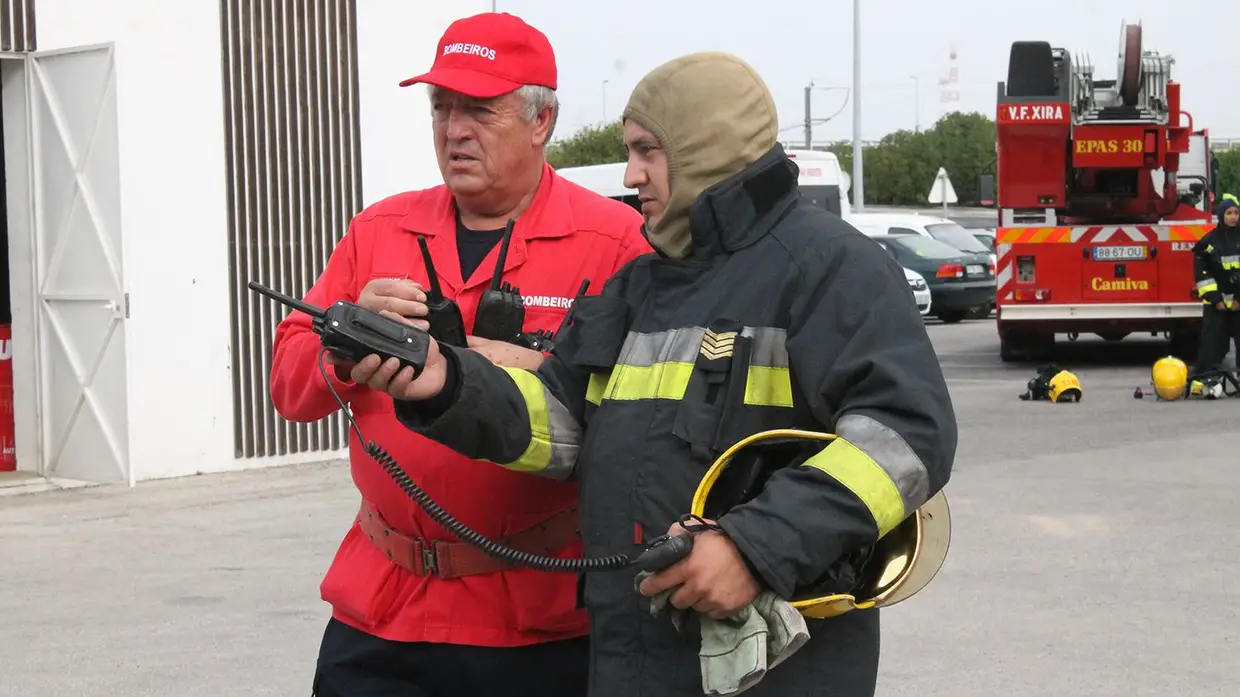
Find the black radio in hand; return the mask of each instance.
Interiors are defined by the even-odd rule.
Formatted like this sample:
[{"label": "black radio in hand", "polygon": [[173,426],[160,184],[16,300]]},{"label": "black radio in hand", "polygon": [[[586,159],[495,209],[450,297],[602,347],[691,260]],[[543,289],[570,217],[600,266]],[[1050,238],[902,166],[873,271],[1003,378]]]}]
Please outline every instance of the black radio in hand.
[{"label": "black radio in hand", "polygon": [[516,343],[523,328],[525,311],[522,297],[518,288],[502,280],[508,249],[515,226],[515,220],[510,219],[507,224],[501,242],[490,288],[485,291],[480,299],[474,319],[474,334],[479,337],[494,340]]},{"label": "black radio in hand", "polygon": [[321,343],[324,348],[343,359],[356,363],[369,355],[375,354],[386,360],[393,357],[399,360],[402,367],[412,367],[416,378],[424,370],[430,340],[426,332],[351,303],[339,301],[324,310],[251,281],[248,288],[272,299],[289,308],[303,312],[312,318],[312,328],[321,338]]},{"label": "black radio in hand", "polygon": [[445,297],[442,292],[437,273],[424,236],[418,235],[418,242],[429,282],[429,288],[426,292],[428,313],[427,320],[430,326],[429,334],[438,342],[454,346],[465,347],[467,343],[463,317],[458,305],[452,300]]}]

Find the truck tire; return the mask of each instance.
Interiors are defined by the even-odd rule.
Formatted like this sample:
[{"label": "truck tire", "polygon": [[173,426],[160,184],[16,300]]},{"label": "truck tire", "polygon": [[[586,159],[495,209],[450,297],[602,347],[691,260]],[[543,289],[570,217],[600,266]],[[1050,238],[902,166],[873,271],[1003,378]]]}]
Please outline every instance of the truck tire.
[{"label": "truck tire", "polygon": [[936,317],[945,323],[957,323],[962,321],[968,316],[969,312],[968,310],[953,310],[936,313]]}]

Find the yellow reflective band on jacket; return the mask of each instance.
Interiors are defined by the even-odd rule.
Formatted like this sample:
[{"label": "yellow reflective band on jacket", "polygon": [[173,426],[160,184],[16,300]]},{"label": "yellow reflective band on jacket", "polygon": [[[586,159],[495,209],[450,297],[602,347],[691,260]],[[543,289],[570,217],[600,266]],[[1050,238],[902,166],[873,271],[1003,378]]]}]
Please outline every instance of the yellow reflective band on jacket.
[{"label": "yellow reflective band on jacket", "polygon": [[[587,391],[587,400],[597,406],[605,400],[626,401],[649,399],[679,400],[683,398],[693,372],[699,352],[708,351],[713,358],[730,353],[732,343],[725,337],[709,337],[705,327],[687,327],[652,333],[629,332],[611,373],[591,375]],[[752,340],[744,401],[750,406],[792,407],[792,392],[784,330],[770,327],[744,327],[739,334]]]},{"label": "yellow reflective band on jacket", "polygon": [[1201,279],[1196,285],[1196,288],[1199,295],[1201,295],[1218,290],[1217,282],[1212,278]]},{"label": "yellow reflective band on jacket", "polygon": [[1230,270],[1240,269],[1240,256],[1234,255],[1220,256],[1220,262],[1223,269]]},{"label": "yellow reflective band on jacket", "polygon": [[570,476],[575,466],[580,446],[580,428],[570,412],[555,398],[534,373],[523,369],[503,367],[520,391],[529,414],[530,442],[524,453],[513,462],[495,463],[510,470],[533,473],[557,479],[564,479]]},{"label": "yellow reflective band on jacket", "polygon": [[929,491],[929,476],[926,467],[903,439],[894,431],[868,416],[849,414],[840,419],[836,427],[838,438],[819,453],[807,460],[803,465],[815,468],[830,476],[852,492],[866,505],[874,519],[880,538],[897,527],[908,515],[926,502]]}]

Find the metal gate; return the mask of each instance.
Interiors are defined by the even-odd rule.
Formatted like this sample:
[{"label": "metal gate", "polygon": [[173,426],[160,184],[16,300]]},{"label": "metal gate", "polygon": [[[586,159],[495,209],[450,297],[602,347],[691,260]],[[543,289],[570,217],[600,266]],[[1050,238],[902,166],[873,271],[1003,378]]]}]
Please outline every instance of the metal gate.
[{"label": "metal gate", "polygon": [[355,0],[221,0],[221,28],[224,50],[224,90],[230,221],[230,254],[235,453],[239,459],[338,450],[346,446],[345,427],[339,413],[315,424],[292,424],[281,419],[270,405],[269,392],[273,332],[286,313],[246,288],[251,279],[291,295],[301,297],[321,273],[333,248],[361,206],[361,175],[358,112]]},{"label": "metal gate", "polygon": [[113,50],[111,45],[27,54],[27,89],[32,178],[39,390],[41,472],[46,476],[132,484],[128,454],[127,381],[124,320],[129,311],[122,274],[118,136]]}]

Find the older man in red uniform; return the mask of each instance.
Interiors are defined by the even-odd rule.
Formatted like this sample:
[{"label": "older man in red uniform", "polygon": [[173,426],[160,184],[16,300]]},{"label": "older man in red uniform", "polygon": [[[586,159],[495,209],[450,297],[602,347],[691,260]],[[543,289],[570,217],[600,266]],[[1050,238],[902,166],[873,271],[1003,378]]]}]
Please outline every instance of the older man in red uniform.
[{"label": "older man in red uniform", "polygon": [[[441,38],[431,71],[400,83],[429,85],[435,144],[444,185],[382,199],[356,216],[305,301],[322,307],[341,298],[375,310],[392,310],[408,317],[424,317],[428,276],[417,241],[425,236],[443,292],[458,303],[470,333],[480,297],[489,285],[506,221],[517,219],[502,277],[525,297],[525,331],[557,330],[584,279],[596,293],[617,269],[651,249],[641,230],[641,216],[625,204],[599,196],[557,176],[544,157],[557,116],[557,70],[551,45],[543,34],[510,14],[485,13],[454,22]],[[576,577],[508,567],[452,537],[410,501],[350,435],[351,472],[362,499],[361,508],[322,583],[321,595],[334,608],[321,645],[313,689],[322,697],[490,697],[578,697],[587,693],[588,624],[577,602]],[[328,379],[350,406],[365,437],[381,444],[435,500],[476,531],[516,547],[563,556],[581,555],[576,516],[577,487],[572,482],[551,486],[538,478],[467,459],[398,425],[390,398],[349,380],[349,366],[336,365]],[[320,420],[339,408],[318,367],[319,344],[306,315],[295,311],[277,327],[270,390],[278,413],[294,422]],[[470,337],[470,346],[500,365],[536,367],[545,355],[516,345]]]}]

